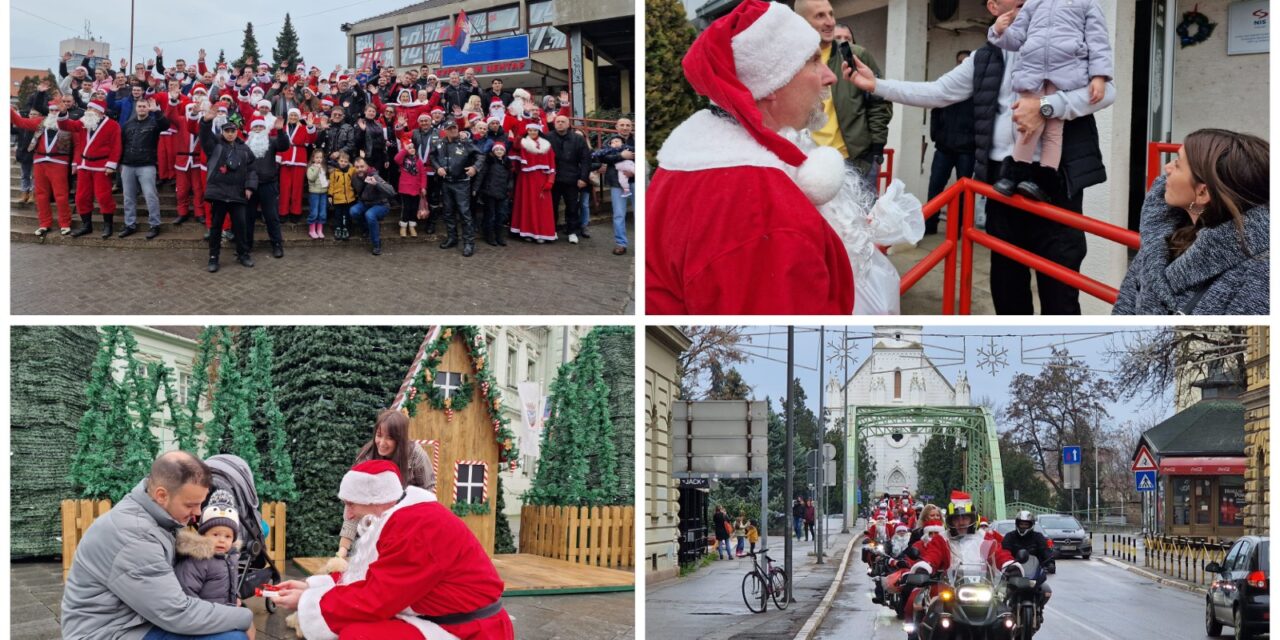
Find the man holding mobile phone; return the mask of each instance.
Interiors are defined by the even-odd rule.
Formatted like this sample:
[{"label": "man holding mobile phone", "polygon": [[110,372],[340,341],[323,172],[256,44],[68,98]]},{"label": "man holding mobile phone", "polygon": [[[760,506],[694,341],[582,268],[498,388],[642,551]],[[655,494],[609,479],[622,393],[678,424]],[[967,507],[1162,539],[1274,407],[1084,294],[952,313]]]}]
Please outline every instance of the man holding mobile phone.
[{"label": "man holding mobile phone", "polygon": [[819,33],[822,61],[838,78],[823,102],[827,122],[821,129],[814,132],[813,137],[820,145],[832,147],[840,151],[848,164],[877,192],[876,181],[882,160],[892,113],[892,104],[856,87],[841,74],[842,53],[848,48],[848,53],[861,60],[879,76],[883,74],[873,56],[861,46],[836,38],[837,26],[831,4],[828,0],[796,0],[794,11],[803,18]]}]

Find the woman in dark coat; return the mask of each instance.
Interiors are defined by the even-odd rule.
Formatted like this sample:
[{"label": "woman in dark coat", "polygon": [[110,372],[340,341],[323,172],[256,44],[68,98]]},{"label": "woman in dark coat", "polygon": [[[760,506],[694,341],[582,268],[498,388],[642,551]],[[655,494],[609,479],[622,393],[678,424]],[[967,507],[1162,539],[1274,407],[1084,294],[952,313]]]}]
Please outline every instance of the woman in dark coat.
[{"label": "woman in dark coat", "polygon": [[1143,206],[1140,225],[1141,246],[1123,281],[1113,313],[1119,315],[1224,315],[1269,313],[1269,143],[1251,135],[1216,129],[1204,129],[1188,134],[1176,159],[1165,166],[1165,174],[1152,185]]}]

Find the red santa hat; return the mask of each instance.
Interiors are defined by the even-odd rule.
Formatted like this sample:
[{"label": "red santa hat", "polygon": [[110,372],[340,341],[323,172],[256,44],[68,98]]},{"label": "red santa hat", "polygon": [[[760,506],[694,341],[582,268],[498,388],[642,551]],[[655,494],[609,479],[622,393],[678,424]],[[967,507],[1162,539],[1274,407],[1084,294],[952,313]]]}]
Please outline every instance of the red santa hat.
[{"label": "red santa hat", "polygon": [[817,147],[808,156],[794,144],[763,124],[763,116],[754,103],[786,85],[819,49],[820,37],[808,22],[783,4],[758,0],[745,0],[729,14],[713,22],[695,41],[684,58],[682,65],[686,78],[695,91],[729,113],[753,139],[788,165],[799,168],[795,181],[813,203],[823,203],[835,196],[844,177],[843,159],[835,148]]},{"label": "red santa hat", "polygon": [[479,113],[473,112],[468,112],[466,115],[466,119],[469,123],[473,123],[476,121],[481,119],[483,117]]},{"label": "red santa hat", "polygon": [[271,68],[269,64],[265,62],[261,62],[258,64],[258,68],[261,69],[265,68],[267,69]]},{"label": "red santa hat", "polygon": [[287,115],[296,115],[300,117],[302,116],[300,109],[296,108],[291,108],[287,111]]},{"label": "red santa hat", "polygon": [[429,121],[431,118],[430,114],[426,113],[420,113],[416,120],[420,123],[424,121]]},{"label": "red santa hat", "polygon": [[50,110],[57,111],[61,111],[61,105],[60,101],[56,100],[51,100],[47,106]]},{"label": "red santa hat", "polygon": [[539,123],[533,122],[535,123],[530,123],[525,126],[526,131],[529,130],[536,130],[540,132],[540,133],[544,131],[543,126]]},{"label": "red santa hat", "polygon": [[96,110],[103,114],[107,113],[106,112],[106,105],[104,101],[97,100],[93,100],[88,104],[88,108]]},{"label": "red santa hat", "polygon": [[224,104],[220,104],[216,109],[218,112],[223,113],[227,113],[228,111],[228,107]]},{"label": "red santa hat", "polygon": [[961,514],[973,514],[973,509],[971,496],[965,492],[953,490],[950,497],[950,503],[948,506],[948,515]]},{"label": "red santa hat", "polygon": [[444,109],[443,109],[439,107],[434,107],[436,108],[431,109],[430,113],[434,115],[435,113],[443,114],[445,113]]},{"label": "red santa hat", "polygon": [[923,521],[923,531],[926,533],[932,533],[934,534],[941,533],[945,527],[941,517],[935,514],[928,517]]},{"label": "red santa hat", "polygon": [[321,100],[321,106],[327,109],[333,107],[334,103],[331,99],[325,98]]},{"label": "red santa hat", "polygon": [[342,82],[347,81],[350,79],[350,75],[343,74],[338,77],[338,82]]},{"label": "red santa hat", "polygon": [[255,103],[255,107],[260,108],[264,107],[271,108],[271,101],[264,99],[260,99]]},{"label": "red santa hat", "polygon": [[495,122],[499,124],[503,123],[503,118],[499,116],[494,115],[489,117],[486,122],[489,123],[493,123]]},{"label": "red santa hat", "polygon": [[250,122],[249,129],[251,130],[260,126],[265,129],[267,126],[267,121],[262,118],[255,118]]},{"label": "red santa hat", "polygon": [[369,460],[356,465],[344,475],[340,483],[339,498],[346,502],[365,505],[385,504],[397,502],[405,494],[399,470],[395,463],[385,460]]},{"label": "red santa hat", "polygon": [[894,528],[894,534],[896,535],[902,533],[910,533],[910,528],[904,523],[898,522]]}]

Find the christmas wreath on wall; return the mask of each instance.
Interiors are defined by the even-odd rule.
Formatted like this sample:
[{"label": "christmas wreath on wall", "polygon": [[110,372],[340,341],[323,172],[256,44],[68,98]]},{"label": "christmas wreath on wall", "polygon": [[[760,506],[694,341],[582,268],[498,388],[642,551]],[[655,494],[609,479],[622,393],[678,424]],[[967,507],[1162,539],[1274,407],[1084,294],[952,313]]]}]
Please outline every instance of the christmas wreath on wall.
[{"label": "christmas wreath on wall", "polygon": [[[1198,11],[1198,6],[1191,11],[1184,13],[1182,22],[1177,25],[1176,32],[1179,36],[1182,48],[1195,45],[1204,42],[1209,38],[1217,24],[1209,21],[1208,17]],[[1191,33],[1191,27],[1195,27],[1195,32]]]},{"label": "christmas wreath on wall", "polygon": [[[477,326],[461,326],[457,327],[443,327],[437,339],[426,347],[422,365],[408,389],[405,407],[411,417],[416,413],[418,395],[423,395],[428,406],[445,412],[447,421],[452,421],[455,412],[465,409],[472,401],[476,382],[479,386],[482,400],[486,403],[491,418],[499,453],[499,462],[509,464],[513,471],[516,466],[513,432],[508,428],[509,420],[501,413],[501,393],[497,389],[497,379],[492,371],[483,332]],[[435,384],[436,375],[444,355],[448,350],[455,332],[463,338],[474,366],[474,374],[465,376],[453,394],[446,394],[444,389]]]}]

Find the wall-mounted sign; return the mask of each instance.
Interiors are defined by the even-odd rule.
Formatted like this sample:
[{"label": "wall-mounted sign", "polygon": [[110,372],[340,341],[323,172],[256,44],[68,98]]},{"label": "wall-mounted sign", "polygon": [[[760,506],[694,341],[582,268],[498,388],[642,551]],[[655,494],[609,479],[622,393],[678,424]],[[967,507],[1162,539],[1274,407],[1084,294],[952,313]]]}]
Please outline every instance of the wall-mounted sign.
[{"label": "wall-mounted sign", "polygon": [[1231,4],[1228,9],[1228,40],[1227,51],[1228,55],[1238,55],[1264,53],[1269,53],[1269,0],[1246,0]]}]

